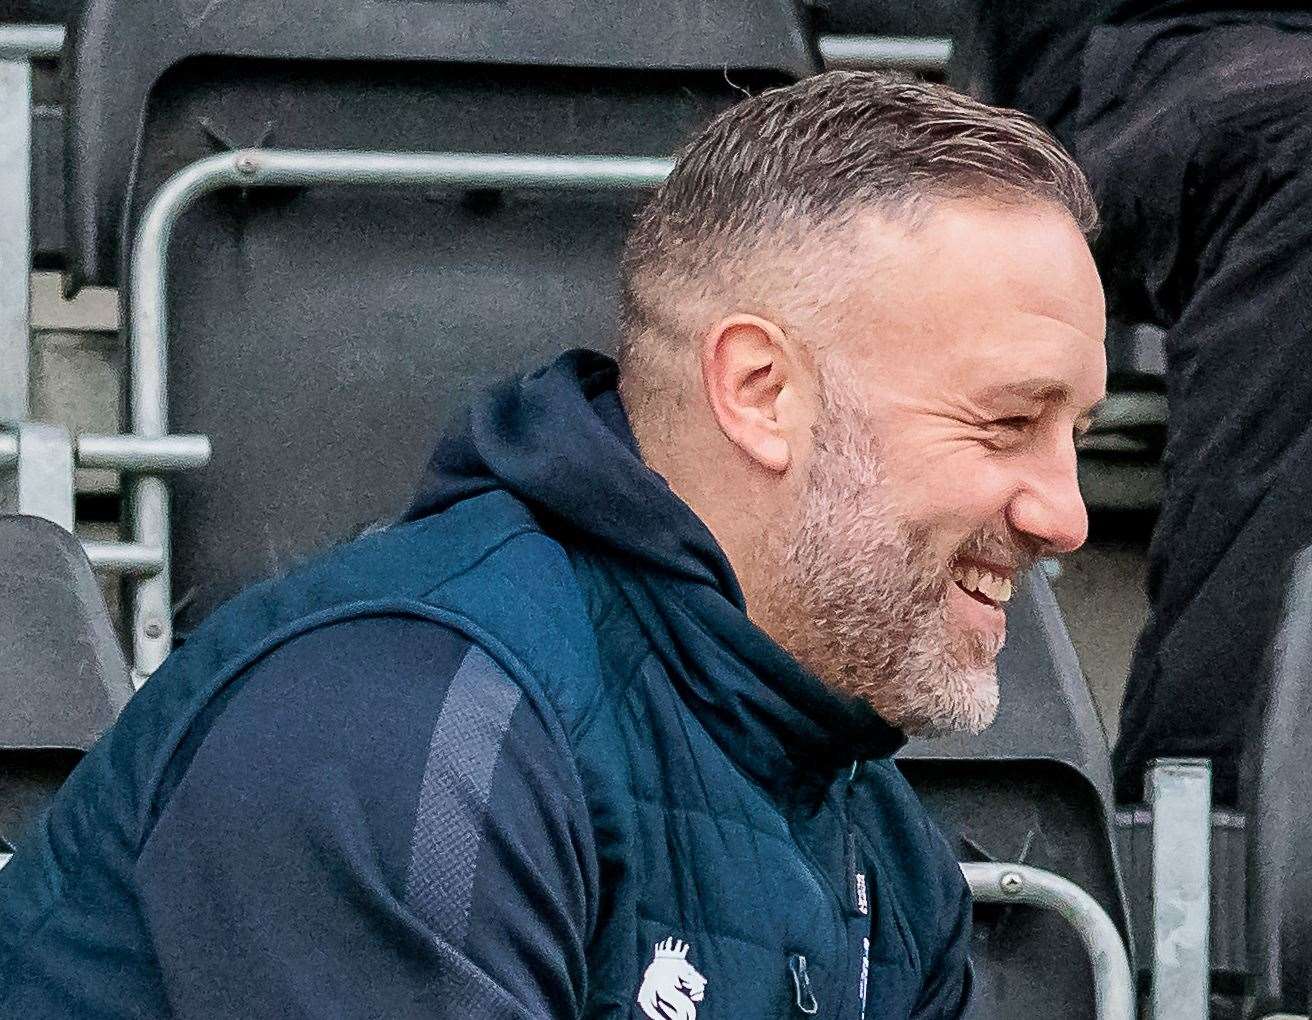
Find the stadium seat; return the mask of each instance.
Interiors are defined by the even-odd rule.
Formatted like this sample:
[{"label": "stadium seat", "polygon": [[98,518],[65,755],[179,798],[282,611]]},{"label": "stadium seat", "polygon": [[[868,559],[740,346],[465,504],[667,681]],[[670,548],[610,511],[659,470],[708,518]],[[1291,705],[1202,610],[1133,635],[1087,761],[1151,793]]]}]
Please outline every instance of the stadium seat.
[{"label": "stadium seat", "polygon": [[956,37],[962,29],[962,0],[930,0],[916,3],[894,2],[890,0],[825,0],[818,19],[822,32],[844,35],[892,36],[909,37]]},{"label": "stadium seat", "polygon": [[58,789],[73,766],[121,710],[133,691],[100,589],[77,540],[64,529],[41,518],[6,514],[0,517],[0,706],[0,853],[16,845],[28,825]]},{"label": "stadium seat", "polygon": [[[1131,933],[1114,840],[1111,773],[1107,739],[1045,575],[1036,568],[1008,608],[1008,640],[998,662],[1003,697],[996,723],[978,737],[956,736],[909,744],[898,762],[963,861],[991,861],[1027,864],[1066,878],[1088,892],[1116,924],[1129,950]],[[974,951],[978,988],[971,1020],[1015,1019],[1095,1017],[1089,956],[1066,923],[1050,911],[977,904]]]},{"label": "stadium seat", "polygon": [[[175,482],[174,591],[183,602],[181,632],[241,584],[271,575],[308,552],[399,514],[451,407],[484,382],[573,346],[610,346],[614,332],[615,260],[636,197],[556,192],[474,192],[336,187],[218,194],[200,202],[178,228],[170,268],[170,420],[172,428],[209,434],[215,456],[203,474]],[[743,6],[731,0],[629,5],[528,2],[404,5],[376,0],[344,0],[326,17],[321,4],[298,0],[278,5],[232,0],[197,18],[184,0],[92,0],[76,32],[72,71],[71,278],[77,283],[118,283],[128,238],[152,193],[175,171],[205,156],[238,147],[668,156],[690,130],[749,90],[815,72],[812,43],[791,0]]]}]

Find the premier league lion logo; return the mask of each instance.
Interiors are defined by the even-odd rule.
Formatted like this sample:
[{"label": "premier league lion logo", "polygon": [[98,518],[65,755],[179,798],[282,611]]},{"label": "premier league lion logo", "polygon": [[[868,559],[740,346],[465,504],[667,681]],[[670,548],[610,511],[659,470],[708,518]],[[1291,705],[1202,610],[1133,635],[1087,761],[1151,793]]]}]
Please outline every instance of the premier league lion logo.
[{"label": "premier league lion logo", "polygon": [[638,995],[638,1003],[644,1014],[652,1020],[695,1020],[697,1013],[696,1003],[703,1001],[707,980],[687,961],[688,943],[668,938],[654,946],[654,958],[645,973]]}]

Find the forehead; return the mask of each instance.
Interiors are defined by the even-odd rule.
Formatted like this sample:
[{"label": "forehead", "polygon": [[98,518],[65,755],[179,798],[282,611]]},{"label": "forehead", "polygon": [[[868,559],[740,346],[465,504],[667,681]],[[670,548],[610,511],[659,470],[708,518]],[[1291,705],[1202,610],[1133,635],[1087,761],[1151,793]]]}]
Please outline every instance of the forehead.
[{"label": "forehead", "polygon": [[837,317],[841,343],[881,375],[907,384],[1004,387],[1031,379],[1064,383],[1076,397],[1098,400],[1105,380],[1103,291],[1087,245],[1070,217],[1058,208],[1041,205],[996,205],[969,200],[936,205],[913,229],[870,215],[854,225],[850,246],[845,251],[851,282]]}]

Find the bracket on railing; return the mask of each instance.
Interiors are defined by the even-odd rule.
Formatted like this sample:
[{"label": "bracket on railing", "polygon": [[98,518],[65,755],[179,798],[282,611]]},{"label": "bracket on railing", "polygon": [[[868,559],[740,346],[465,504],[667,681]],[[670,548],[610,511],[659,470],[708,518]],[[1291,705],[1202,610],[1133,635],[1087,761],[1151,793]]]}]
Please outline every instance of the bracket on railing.
[{"label": "bracket on railing", "polygon": [[[209,462],[211,451],[208,438],[200,435],[170,435],[153,438],[135,435],[83,434],[71,439],[64,427],[23,421],[0,435],[0,473],[12,472],[14,496],[9,501],[18,512],[46,518],[70,531],[74,530],[74,469],[79,467],[117,470],[130,477],[150,476],[162,484],[159,475],[202,467]],[[139,580],[160,574],[166,564],[166,547],[138,541],[83,541],[82,545],[93,568]],[[134,670],[134,677],[142,680],[147,673]]]}]

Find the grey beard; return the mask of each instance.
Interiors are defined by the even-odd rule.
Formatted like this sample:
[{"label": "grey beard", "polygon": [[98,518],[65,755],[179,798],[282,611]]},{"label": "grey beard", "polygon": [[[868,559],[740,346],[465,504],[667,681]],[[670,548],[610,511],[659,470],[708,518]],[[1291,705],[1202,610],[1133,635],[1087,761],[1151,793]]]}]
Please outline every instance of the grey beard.
[{"label": "grey beard", "polygon": [[953,637],[947,621],[947,568],[933,560],[928,542],[895,519],[875,439],[862,432],[860,417],[831,413],[818,431],[815,457],[791,527],[773,543],[775,577],[760,600],[763,622],[776,640],[804,666],[838,692],[866,701],[888,721],[912,735],[926,736],[960,731],[979,732],[993,721],[999,698],[995,662],[997,648],[987,647],[981,636]]}]

